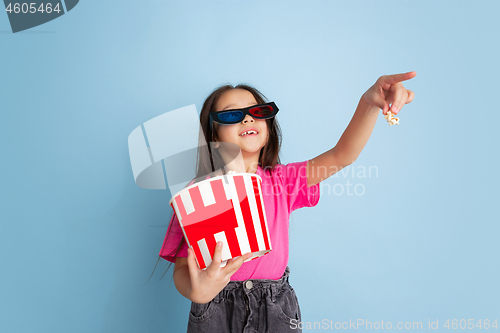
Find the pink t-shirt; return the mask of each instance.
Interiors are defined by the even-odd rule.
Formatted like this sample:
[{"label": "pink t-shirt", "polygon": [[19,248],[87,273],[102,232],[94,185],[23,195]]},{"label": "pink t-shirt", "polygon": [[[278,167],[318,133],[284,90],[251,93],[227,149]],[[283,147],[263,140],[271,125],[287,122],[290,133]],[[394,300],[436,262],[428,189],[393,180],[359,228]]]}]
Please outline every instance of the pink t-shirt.
[{"label": "pink t-shirt", "polygon": [[[262,178],[262,191],[265,210],[271,242],[272,251],[263,256],[242,264],[238,271],[231,276],[231,281],[243,281],[249,279],[271,279],[276,280],[281,278],[288,264],[289,252],[289,217],[292,211],[304,207],[313,207],[318,203],[320,195],[320,188],[319,183],[313,186],[307,187],[307,161],[285,164],[277,164],[272,174],[270,168],[263,169],[259,164],[256,174]],[[175,264],[175,257],[170,253],[177,248],[183,236],[182,230],[174,213],[167,231],[169,240],[165,239],[159,256]],[[187,257],[187,245],[185,242],[179,253],[178,257]]]}]

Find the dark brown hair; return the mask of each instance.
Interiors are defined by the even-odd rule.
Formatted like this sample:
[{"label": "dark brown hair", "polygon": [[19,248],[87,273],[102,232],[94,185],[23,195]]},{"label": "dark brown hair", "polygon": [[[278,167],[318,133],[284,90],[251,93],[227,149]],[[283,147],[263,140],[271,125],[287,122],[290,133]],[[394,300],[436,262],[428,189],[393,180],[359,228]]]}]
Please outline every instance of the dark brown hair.
[{"label": "dark brown hair", "polygon": [[[200,133],[199,142],[203,142],[202,134],[204,137],[204,142],[208,143],[212,142],[219,141],[217,131],[215,126],[211,127],[210,120],[210,112],[216,111],[217,102],[223,93],[229,90],[236,89],[243,89],[249,91],[254,97],[258,105],[266,103],[266,98],[260,91],[255,88],[245,84],[241,84],[234,86],[228,84],[219,87],[212,92],[205,100],[200,114],[200,122],[203,133]],[[259,157],[259,165],[266,170],[268,169],[273,170],[276,164],[281,164],[279,157],[282,142],[281,131],[276,117],[265,120],[268,130],[268,140],[266,144],[261,150]],[[218,165],[224,165],[221,162],[221,157],[210,149],[205,149],[200,146],[197,153],[197,178],[202,177],[216,170]],[[169,254],[177,258],[179,253],[186,241],[183,237],[178,247]],[[161,257],[160,256],[150,277],[151,278],[156,268]],[[172,264],[172,261],[162,276],[164,276]]]}]

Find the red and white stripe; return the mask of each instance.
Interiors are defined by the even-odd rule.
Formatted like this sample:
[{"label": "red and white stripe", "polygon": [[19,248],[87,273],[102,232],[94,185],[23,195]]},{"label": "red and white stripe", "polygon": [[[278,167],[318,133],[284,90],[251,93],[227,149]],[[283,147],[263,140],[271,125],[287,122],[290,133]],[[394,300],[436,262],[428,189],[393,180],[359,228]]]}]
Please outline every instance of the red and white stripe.
[{"label": "red and white stripe", "polygon": [[189,247],[194,250],[199,267],[204,270],[212,261],[216,243],[221,240],[224,244],[222,254],[222,262],[249,252],[255,253],[254,258],[267,253],[271,250],[270,240],[263,200],[260,176],[248,174],[230,175],[232,174],[205,180],[190,188],[184,189],[175,195],[171,203],[178,219]]}]

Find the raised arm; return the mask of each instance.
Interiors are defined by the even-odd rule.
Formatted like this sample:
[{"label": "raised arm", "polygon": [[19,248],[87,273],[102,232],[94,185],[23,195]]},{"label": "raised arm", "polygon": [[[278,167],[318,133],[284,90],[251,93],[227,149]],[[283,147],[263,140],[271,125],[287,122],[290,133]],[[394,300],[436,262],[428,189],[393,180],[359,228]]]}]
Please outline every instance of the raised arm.
[{"label": "raised arm", "polygon": [[310,160],[307,165],[307,172],[308,186],[314,185],[328,178],[345,167],[353,163],[358,157],[365,146],[372,132],[378,117],[378,112],[380,108],[385,116],[389,110],[397,115],[404,105],[409,103],[414,99],[414,94],[412,91],[405,89],[401,81],[408,80],[416,76],[416,72],[406,72],[408,73],[381,76],[372,87],[371,87],[362,95],[355,112],[349,124],[339,140],[336,146],[322,154]]}]

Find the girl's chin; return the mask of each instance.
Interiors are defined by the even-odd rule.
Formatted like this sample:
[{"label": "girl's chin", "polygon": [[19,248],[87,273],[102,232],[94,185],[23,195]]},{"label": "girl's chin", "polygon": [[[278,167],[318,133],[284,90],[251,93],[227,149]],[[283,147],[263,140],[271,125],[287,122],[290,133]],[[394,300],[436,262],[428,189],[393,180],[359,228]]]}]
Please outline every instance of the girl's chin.
[{"label": "girl's chin", "polygon": [[263,147],[248,147],[240,146],[240,149],[242,153],[251,154],[260,153],[260,152]]}]

